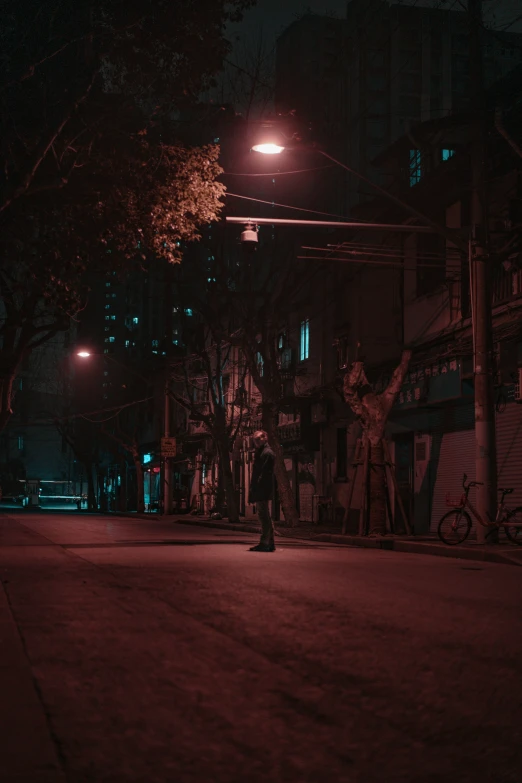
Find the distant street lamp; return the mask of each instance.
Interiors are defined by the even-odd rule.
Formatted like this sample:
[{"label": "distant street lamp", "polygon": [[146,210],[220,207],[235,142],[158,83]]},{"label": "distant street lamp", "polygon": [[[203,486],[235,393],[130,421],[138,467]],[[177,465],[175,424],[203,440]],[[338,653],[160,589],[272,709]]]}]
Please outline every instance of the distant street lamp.
[{"label": "distant street lamp", "polygon": [[111,361],[123,369],[139,378],[147,384],[150,384],[150,378],[147,378],[127,365],[110,355],[103,353],[94,352],[84,348],[76,351],[75,355],[80,358],[85,359],[93,357],[101,357],[105,360]]},{"label": "distant street lamp", "polygon": [[[163,475],[163,513],[168,514],[172,513],[172,470],[170,457],[162,454],[162,445],[164,441],[170,439],[170,398],[167,379],[164,394],[164,420],[163,424],[164,434],[160,441],[160,457],[163,461],[164,468]],[[147,378],[131,368],[122,362],[107,354],[96,353],[84,348],[76,351],[76,356],[85,359],[95,356],[99,356],[110,361],[144,381],[147,386],[151,383],[151,378]]]}]

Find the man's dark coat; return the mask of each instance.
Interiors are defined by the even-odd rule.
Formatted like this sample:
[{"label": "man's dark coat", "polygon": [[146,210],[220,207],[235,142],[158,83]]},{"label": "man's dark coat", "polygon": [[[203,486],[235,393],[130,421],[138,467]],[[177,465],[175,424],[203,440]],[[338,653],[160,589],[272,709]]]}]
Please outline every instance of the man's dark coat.
[{"label": "man's dark coat", "polygon": [[261,501],[267,501],[272,499],[274,486],[274,468],[275,456],[268,443],[264,443],[256,449],[255,453],[249,492],[249,503],[255,503]]}]

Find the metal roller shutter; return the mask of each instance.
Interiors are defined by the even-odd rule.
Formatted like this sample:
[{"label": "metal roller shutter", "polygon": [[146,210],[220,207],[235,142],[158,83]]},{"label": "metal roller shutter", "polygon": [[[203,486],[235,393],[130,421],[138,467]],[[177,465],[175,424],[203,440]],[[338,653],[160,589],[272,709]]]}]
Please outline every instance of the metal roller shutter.
[{"label": "metal roller shutter", "polygon": [[301,521],[311,522],[313,518],[313,499],[315,488],[312,484],[303,482],[299,484],[299,516]]},{"label": "metal roller shutter", "polygon": [[[436,471],[432,498],[430,531],[435,533],[440,519],[450,508],[446,502],[446,497],[449,493],[452,500],[457,501],[462,493],[462,480],[464,472],[471,481],[475,479],[475,436],[473,430],[443,433],[438,458],[438,464],[431,467]],[[471,490],[469,498],[473,504],[475,501],[475,491]]]},{"label": "metal roller shutter", "polygon": [[515,490],[513,494],[506,497],[506,503],[507,507],[522,505],[522,405],[510,402],[503,413],[497,414],[496,421],[498,487],[513,487]]}]

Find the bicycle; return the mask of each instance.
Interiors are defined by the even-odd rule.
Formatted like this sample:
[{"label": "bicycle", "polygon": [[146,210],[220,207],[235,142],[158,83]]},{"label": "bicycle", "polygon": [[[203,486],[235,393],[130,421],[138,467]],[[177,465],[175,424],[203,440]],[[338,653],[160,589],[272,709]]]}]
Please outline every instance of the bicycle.
[{"label": "bicycle", "polygon": [[439,521],[437,532],[442,542],[448,545],[455,545],[464,542],[469,535],[472,525],[472,521],[467,508],[479,524],[490,529],[487,535],[491,535],[496,530],[503,528],[506,535],[510,542],[522,546],[522,506],[509,510],[504,507],[504,497],[513,492],[513,488],[506,488],[498,490],[502,495],[497,507],[496,517],[493,521],[489,516],[486,521],[481,517],[469,499],[469,492],[472,487],[482,485],[482,482],[470,481],[466,484],[468,475],[464,474],[462,484],[464,492],[455,508],[445,514]]}]

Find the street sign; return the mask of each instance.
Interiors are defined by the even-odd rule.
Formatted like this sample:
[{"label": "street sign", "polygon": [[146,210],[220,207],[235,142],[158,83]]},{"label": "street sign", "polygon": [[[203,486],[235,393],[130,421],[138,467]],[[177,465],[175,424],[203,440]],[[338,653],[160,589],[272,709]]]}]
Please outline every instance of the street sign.
[{"label": "street sign", "polygon": [[176,438],[170,437],[161,437],[161,455],[167,458],[171,457],[175,457],[177,453],[176,442]]}]

